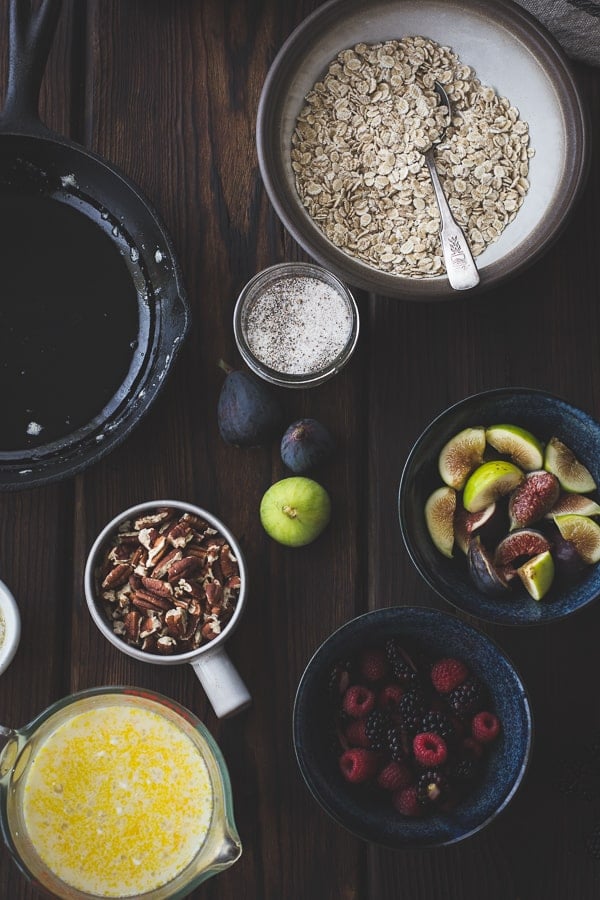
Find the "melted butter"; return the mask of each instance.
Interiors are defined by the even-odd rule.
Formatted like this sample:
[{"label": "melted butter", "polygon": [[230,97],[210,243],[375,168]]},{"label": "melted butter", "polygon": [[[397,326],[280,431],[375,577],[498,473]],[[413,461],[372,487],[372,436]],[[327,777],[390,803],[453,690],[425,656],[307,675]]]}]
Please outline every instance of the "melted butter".
[{"label": "melted butter", "polygon": [[212,817],[213,793],[206,763],[194,743],[170,721],[149,710],[116,705],[83,712],[59,727],[39,750],[28,774],[24,792],[24,812],[26,828],[34,847],[47,867],[65,882],[83,892],[109,897],[137,896],[170,881],[194,858],[206,838]]}]

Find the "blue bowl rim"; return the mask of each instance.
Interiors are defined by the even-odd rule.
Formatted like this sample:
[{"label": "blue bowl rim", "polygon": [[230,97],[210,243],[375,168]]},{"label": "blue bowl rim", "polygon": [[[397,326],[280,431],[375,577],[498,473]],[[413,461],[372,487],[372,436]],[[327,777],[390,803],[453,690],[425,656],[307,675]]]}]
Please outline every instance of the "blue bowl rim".
[{"label": "blue bowl rim", "polygon": [[550,615],[543,619],[533,619],[525,621],[514,621],[507,617],[485,615],[462,606],[449,597],[430,575],[428,570],[420,564],[409,535],[404,504],[404,494],[409,475],[409,470],[423,443],[438,425],[464,406],[475,401],[490,398],[515,395],[534,396],[559,403],[568,408],[575,416],[600,432],[600,423],[591,415],[562,397],[542,389],[516,386],[495,388],[471,394],[452,404],[436,415],[416,439],[405,461],[400,479],[398,493],[398,512],[401,534],[405,547],[414,566],[428,586],[441,598],[459,611],[488,623],[510,627],[530,627],[558,622],[579,612],[595,602],[600,594],[591,595],[588,599],[572,610]]},{"label": "blue bowl rim", "polygon": [[[468,623],[453,613],[432,607],[418,606],[393,606],[370,610],[347,621],[332,632],[316,649],[305,666],[296,691],[292,715],[292,732],[295,757],[303,779],[314,799],[331,818],[359,839],[398,850],[426,849],[454,845],[477,834],[505,810],[522,785],[530,765],[534,736],[534,724],[529,693],[517,668],[506,652],[495,640],[472,623]],[[527,726],[527,739],[522,751],[522,759],[514,781],[499,805],[489,816],[468,831],[446,840],[422,842],[409,840],[401,842],[382,841],[374,839],[347,824],[340,812],[320,794],[313,780],[299,745],[301,743],[298,716],[301,703],[314,667],[327,652],[332,643],[346,631],[356,628],[358,624],[369,620],[389,617],[413,617],[442,622],[446,619],[474,635],[498,654],[512,671],[517,685],[524,718]]]}]

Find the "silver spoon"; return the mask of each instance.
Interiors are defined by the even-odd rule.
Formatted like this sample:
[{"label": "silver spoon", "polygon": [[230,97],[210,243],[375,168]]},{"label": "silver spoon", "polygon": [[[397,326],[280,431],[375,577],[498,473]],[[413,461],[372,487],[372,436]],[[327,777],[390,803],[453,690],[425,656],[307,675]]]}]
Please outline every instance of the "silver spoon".
[{"label": "silver spoon", "polygon": [[[467,290],[476,286],[481,280],[466,238],[463,231],[454,218],[451,211],[437,172],[434,156],[434,148],[443,140],[445,133],[445,127],[438,138],[424,154],[425,161],[428,167],[441,219],[440,237],[447,276],[451,287],[456,290]],[[436,81],[433,86],[440,98],[441,103],[448,111],[448,121],[451,117],[451,106],[447,93],[440,83]]]}]

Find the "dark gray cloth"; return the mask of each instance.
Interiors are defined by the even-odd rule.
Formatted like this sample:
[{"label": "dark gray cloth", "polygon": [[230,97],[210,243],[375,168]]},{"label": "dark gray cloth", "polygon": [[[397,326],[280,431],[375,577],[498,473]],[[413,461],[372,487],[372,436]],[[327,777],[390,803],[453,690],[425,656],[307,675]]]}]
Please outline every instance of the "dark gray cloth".
[{"label": "dark gray cloth", "polygon": [[600,65],[600,0],[516,0],[519,4],[535,16],[553,34],[569,57],[577,60],[595,65]]}]

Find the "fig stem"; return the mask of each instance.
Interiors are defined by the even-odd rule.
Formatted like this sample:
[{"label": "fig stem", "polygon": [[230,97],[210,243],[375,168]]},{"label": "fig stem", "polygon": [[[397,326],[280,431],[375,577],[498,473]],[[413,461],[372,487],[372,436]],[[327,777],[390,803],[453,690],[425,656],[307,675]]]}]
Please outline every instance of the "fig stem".
[{"label": "fig stem", "polygon": [[218,359],[218,365],[227,375],[234,371],[233,367],[226,362],[222,359]]},{"label": "fig stem", "polygon": [[291,518],[295,518],[297,515],[297,510],[289,505],[285,504],[282,508],[282,512],[286,515]]}]

